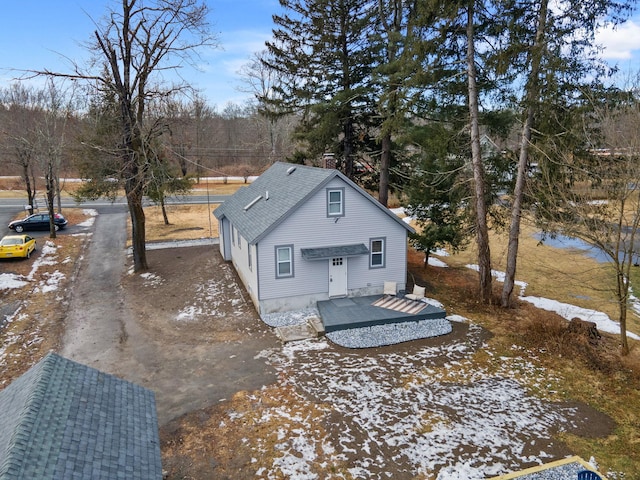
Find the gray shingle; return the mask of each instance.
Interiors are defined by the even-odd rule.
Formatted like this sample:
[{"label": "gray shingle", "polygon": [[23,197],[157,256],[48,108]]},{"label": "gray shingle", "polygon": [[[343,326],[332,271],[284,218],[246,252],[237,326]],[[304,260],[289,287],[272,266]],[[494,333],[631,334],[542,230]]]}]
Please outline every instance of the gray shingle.
[{"label": "gray shingle", "polygon": [[[143,479],[162,479],[155,399],[152,391],[51,353],[0,392],[0,480],[89,478],[94,479],[110,479],[114,470],[130,470]],[[137,453],[127,456],[127,451]]]},{"label": "gray shingle", "polygon": [[309,248],[302,248],[301,251],[302,258],[309,260],[317,260],[326,259],[334,257],[346,257],[362,255],[369,255],[369,249],[363,244],[351,244],[349,245],[344,245],[327,247]]},{"label": "gray shingle", "polygon": [[250,185],[239,190],[213,212],[217,219],[227,218],[249,244],[255,244],[301,205],[308,198],[322,188],[335,177],[339,177],[354,188],[387,214],[412,232],[411,228],[337,170],[296,165],[280,162],[276,162]]}]

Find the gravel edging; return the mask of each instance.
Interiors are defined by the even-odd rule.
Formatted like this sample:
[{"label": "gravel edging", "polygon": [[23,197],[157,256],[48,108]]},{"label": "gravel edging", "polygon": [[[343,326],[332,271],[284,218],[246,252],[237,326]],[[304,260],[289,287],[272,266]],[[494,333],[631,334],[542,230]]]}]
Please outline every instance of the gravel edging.
[{"label": "gravel edging", "polygon": [[415,340],[445,335],[452,332],[452,325],[448,319],[444,318],[442,319],[429,319],[412,322],[404,322],[342,330],[327,333],[326,336],[334,343],[343,347],[350,348],[371,348],[397,344]]},{"label": "gravel edging", "polygon": [[[358,349],[363,348],[371,348],[397,344],[415,340],[445,335],[452,332],[452,327],[449,317],[440,319],[428,319],[417,321],[396,323],[341,330],[327,333],[326,337],[332,342],[342,347]],[[275,328],[279,327],[305,324],[309,318],[320,317],[317,308],[307,308],[302,310],[265,314],[261,318],[267,325]]]}]

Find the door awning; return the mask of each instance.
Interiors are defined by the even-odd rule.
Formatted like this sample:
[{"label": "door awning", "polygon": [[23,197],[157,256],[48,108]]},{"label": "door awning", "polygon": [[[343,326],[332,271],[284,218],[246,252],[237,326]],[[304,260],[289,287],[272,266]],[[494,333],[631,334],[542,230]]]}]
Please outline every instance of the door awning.
[{"label": "door awning", "polygon": [[363,255],[368,255],[370,250],[363,244],[352,244],[348,245],[331,246],[312,248],[305,248],[301,249],[302,258],[306,260],[320,260],[338,257],[347,257]]}]

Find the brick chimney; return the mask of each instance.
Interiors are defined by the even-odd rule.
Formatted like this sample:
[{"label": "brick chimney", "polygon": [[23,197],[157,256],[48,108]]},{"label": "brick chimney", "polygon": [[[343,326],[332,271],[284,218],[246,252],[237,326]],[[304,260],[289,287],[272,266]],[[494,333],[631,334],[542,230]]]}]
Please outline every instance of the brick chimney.
[{"label": "brick chimney", "polygon": [[329,169],[336,169],[336,162],[335,155],[332,153],[325,153],[324,155],[323,153],[323,158],[324,168]]}]

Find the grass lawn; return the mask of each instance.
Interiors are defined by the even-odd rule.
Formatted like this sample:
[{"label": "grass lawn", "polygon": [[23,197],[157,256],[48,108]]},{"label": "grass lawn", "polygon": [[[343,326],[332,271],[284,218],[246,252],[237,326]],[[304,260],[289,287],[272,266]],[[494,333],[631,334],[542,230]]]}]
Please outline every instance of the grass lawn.
[{"label": "grass lawn", "polygon": [[[614,269],[607,263],[599,262],[576,249],[556,248],[541,244],[534,235],[538,231],[532,226],[524,222],[520,238],[516,280],[527,282],[526,295],[548,298],[578,306],[603,312],[615,321],[619,317],[619,313],[614,291],[616,285]],[[507,246],[508,238],[507,233],[497,233],[493,232],[489,235],[492,260],[492,269],[504,272],[506,268]],[[450,265],[463,267],[468,264],[477,264],[477,250],[473,241],[468,248],[445,259]],[[640,335],[640,317],[630,310],[627,317],[628,329]],[[640,292],[640,268],[633,268],[632,285],[637,285]],[[501,288],[502,283],[494,282]],[[514,295],[519,293],[517,286]]]}]

